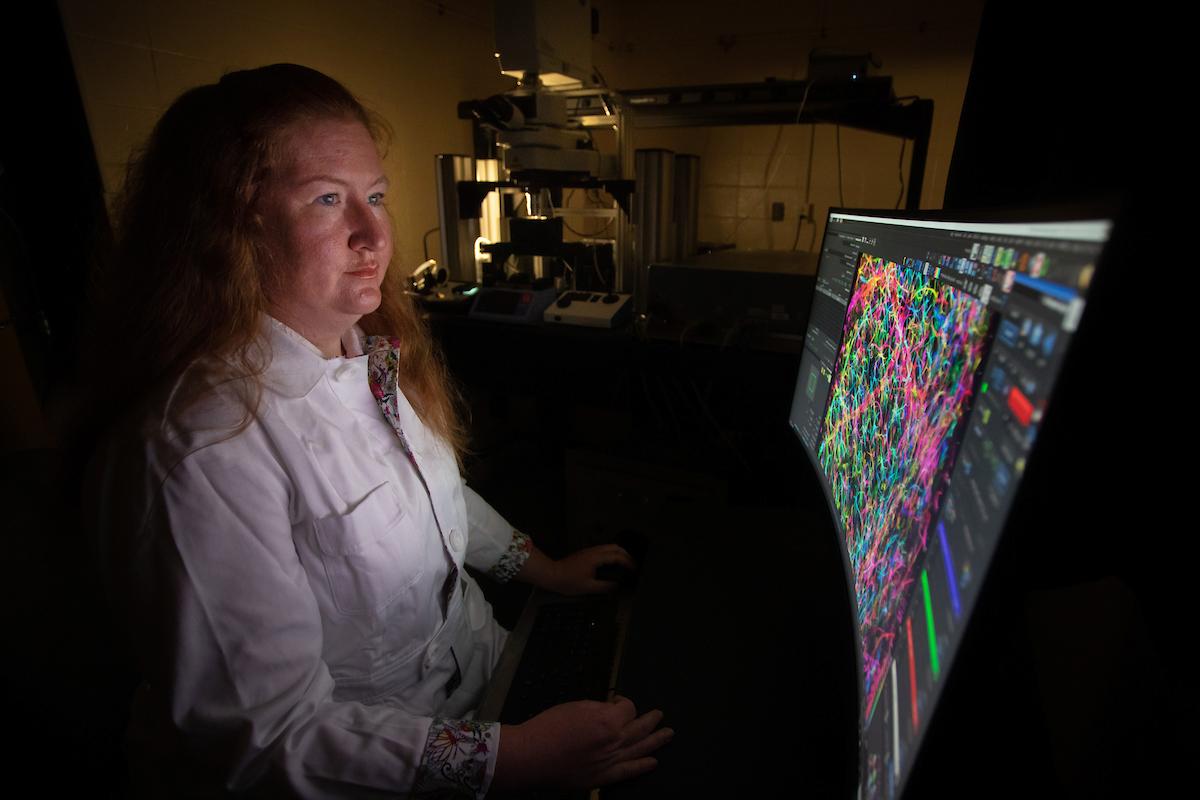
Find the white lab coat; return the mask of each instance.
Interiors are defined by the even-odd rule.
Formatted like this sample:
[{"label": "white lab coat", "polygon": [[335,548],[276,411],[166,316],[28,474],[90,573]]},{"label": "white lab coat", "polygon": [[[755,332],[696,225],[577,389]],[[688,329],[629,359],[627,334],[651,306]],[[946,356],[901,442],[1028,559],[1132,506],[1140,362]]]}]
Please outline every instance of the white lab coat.
[{"label": "white lab coat", "polygon": [[[470,717],[505,639],[477,585],[462,568],[464,561],[484,571],[493,568],[514,542],[514,529],[463,482],[448,447],[425,427],[401,395],[400,420],[430,491],[429,495],[367,387],[366,357],[325,359],[309,342],[273,319],[263,329],[272,354],[257,415],[243,432],[228,434],[242,414],[236,383],[224,383],[181,416],[168,413],[165,396],[141,422],[139,434],[119,436],[102,459],[101,532],[115,591],[123,598],[146,681],[135,697],[129,738],[136,779],[152,790],[179,794],[261,786],[303,797],[401,793],[443,787],[437,774],[478,767],[481,797],[492,777],[500,728],[492,724],[458,744],[452,726],[432,720]],[[345,339],[348,353],[361,352],[356,329]],[[445,688],[458,667],[463,681],[449,697]]]}]

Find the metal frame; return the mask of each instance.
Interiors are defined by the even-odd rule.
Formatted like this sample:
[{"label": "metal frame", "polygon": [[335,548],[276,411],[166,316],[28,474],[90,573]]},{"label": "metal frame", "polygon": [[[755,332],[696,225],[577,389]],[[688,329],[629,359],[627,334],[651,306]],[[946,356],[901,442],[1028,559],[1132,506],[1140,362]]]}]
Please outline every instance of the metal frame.
[{"label": "metal frame", "polygon": [[[624,278],[626,266],[635,263],[628,199],[635,178],[630,128],[650,128],[728,125],[835,124],[910,139],[913,143],[905,205],[906,210],[919,210],[932,126],[933,100],[917,98],[895,99],[890,77],[881,76],[852,81],[766,81],[761,83],[685,86],[616,91],[601,87],[566,90],[569,118],[584,128],[612,127],[616,132],[619,180],[593,180],[562,184],[595,186],[611,191],[623,213],[618,213],[615,227],[614,260],[618,291],[631,291]],[[471,214],[489,190],[514,185],[503,181],[489,186],[465,180],[459,183],[460,213]],[[496,157],[495,136],[474,121],[475,157]]]},{"label": "metal frame", "polygon": [[835,124],[910,139],[914,143],[909,173],[906,210],[918,210],[932,126],[933,100],[916,98],[900,100],[893,97],[891,77],[880,76],[851,81],[766,81],[761,83],[690,86],[627,90],[620,93],[631,112],[633,127],[645,128],[729,125]]}]

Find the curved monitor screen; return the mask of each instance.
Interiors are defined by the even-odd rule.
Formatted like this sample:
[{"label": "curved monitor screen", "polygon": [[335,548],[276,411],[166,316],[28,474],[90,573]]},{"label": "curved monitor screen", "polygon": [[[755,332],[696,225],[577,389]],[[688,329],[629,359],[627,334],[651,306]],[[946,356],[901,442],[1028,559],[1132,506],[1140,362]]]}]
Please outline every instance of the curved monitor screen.
[{"label": "curved monitor screen", "polygon": [[857,617],[862,761],[860,797],[899,796],[944,682],[1037,434],[1065,353],[1085,307],[1087,289],[1111,225],[1107,220],[973,222],[834,210],[829,215],[790,422],[821,479],[840,536]]}]

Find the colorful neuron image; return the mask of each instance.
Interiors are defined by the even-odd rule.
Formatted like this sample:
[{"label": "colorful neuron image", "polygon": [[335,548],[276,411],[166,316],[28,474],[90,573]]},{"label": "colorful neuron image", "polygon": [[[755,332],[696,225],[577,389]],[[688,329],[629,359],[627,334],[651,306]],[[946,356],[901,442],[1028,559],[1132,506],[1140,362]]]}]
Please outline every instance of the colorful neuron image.
[{"label": "colorful neuron image", "polygon": [[930,527],[934,521],[974,394],[977,374],[990,344],[990,316],[985,304],[966,292],[885,259],[864,254],[860,257],[856,285],[848,306],[841,352],[836,366],[818,452],[843,529],[854,577],[864,666],[865,714],[869,720],[904,614]]}]

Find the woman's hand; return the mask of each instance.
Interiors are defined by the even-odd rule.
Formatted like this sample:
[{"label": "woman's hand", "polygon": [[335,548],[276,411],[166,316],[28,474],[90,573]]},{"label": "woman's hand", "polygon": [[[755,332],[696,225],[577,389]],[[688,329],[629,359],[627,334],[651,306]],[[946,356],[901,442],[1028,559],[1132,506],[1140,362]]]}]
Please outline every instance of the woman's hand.
[{"label": "woman's hand", "polygon": [[579,701],[554,706],[520,725],[502,725],[493,785],[498,788],[511,789],[548,786],[586,789],[628,779],[649,771],[658,764],[650,755],[673,738],[673,729],[659,727],[663,714],[657,710],[638,716],[631,700],[617,696],[611,702]]},{"label": "woman's hand", "polygon": [[636,569],[636,564],[628,552],[616,544],[606,544],[583,549],[556,561],[548,557],[535,547],[517,578],[547,590],[566,595],[597,594],[613,590],[617,584],[612,581],[598,580],[595,576],[597,567],[607,564],[618,564],[630,570]]}]

